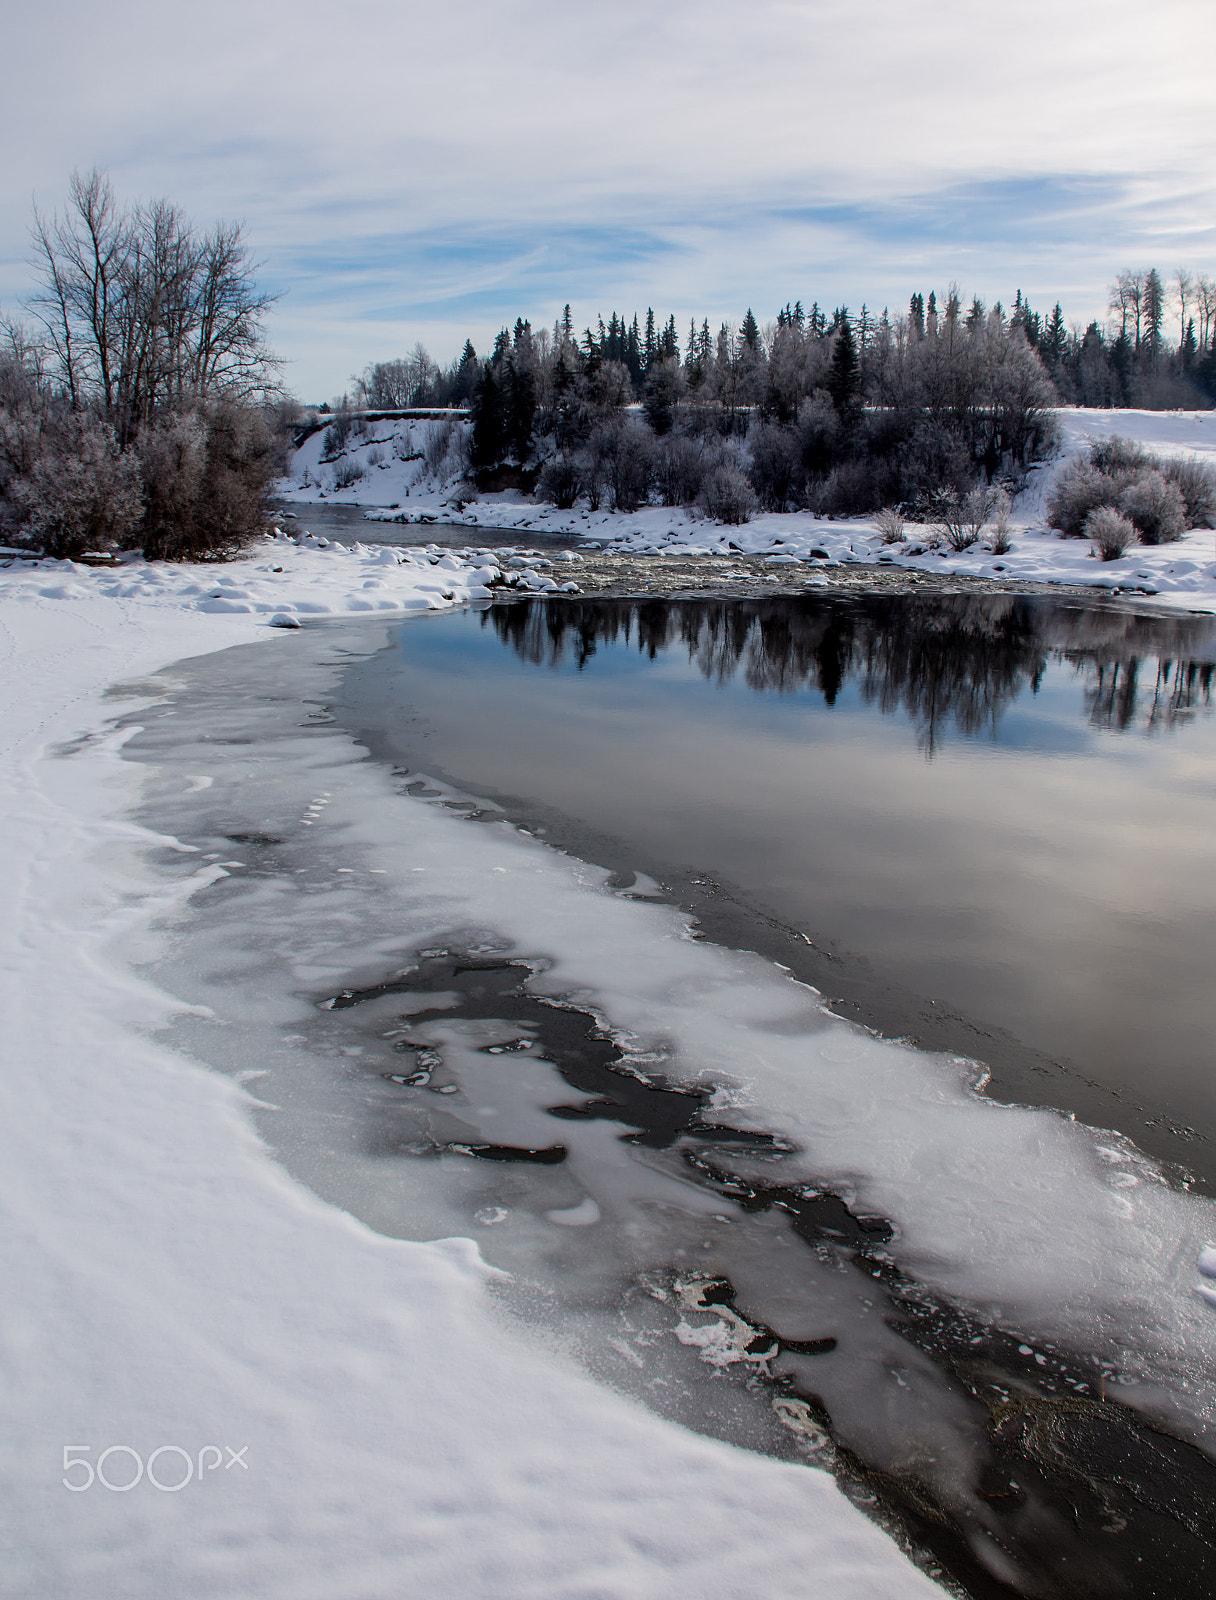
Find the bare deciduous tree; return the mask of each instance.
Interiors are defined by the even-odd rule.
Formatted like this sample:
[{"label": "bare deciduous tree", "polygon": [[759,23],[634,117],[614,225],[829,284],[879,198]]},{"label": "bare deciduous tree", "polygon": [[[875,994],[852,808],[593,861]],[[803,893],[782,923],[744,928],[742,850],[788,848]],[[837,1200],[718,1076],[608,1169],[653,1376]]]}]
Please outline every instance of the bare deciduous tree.
[{"label": "bare deciduous tree", "polygon": [[168,200],[119,209],[107,178],[96,171],[71,178],[66,214],[48,219],[35,212],[33,240],[42,283],[30,306],[44,329],[54,363],[74,410],[92,404],[112,427],[124,449],[159,411],[218,401],[261,398],[277,391],[276,366],[266,346],[263,323],[274,296],[260,292],[253,281],[254,266],[240,224],[222,224],[200,234]]}]

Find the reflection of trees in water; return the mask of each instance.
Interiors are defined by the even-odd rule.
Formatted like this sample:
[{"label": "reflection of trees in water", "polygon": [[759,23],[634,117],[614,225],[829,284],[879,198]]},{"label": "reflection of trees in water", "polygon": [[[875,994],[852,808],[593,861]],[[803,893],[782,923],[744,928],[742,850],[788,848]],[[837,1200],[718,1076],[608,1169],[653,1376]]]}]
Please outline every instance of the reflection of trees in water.
[{"label": "reflection of trees in water", "polygon": [[814,689],[832,707],[847,683],[854,681],[863,700],[887,714],[902,712],[917,726],[921,746],[931,755],[949,725],[970,737],[995,728],[1004,709],[1026,689],[1036,692],[1049,659],[1067,660],[1086,676],[1085,697],[1091,724],[1121,730],[1173,727],[1209,707],[1216,660],[1216,630],[1208,619],[1159,618],[1026,596],[968,594],[960,595],[787,596],[741,600],[531,601],[493,608],[488,616],[500,638],[529,663],[554,666],[569,662],[582,670],[602,643],[632,643],[651,659],[679,645],[708,680],[723,685],[739,677],[756,692],[789,693]]},{"label": "reflection of trees in water", "polygon": [[[1191,660],[1174,661],[1164,656],[1145,661],[1133,655],[1127,659],[1082,663],[1088,679],[1084,689],[1090,722],[1095,726],[1125,731],[1139,725],[1150,732],[1193,720],[1198,711],[1211,708],[1214,663]],[[1156,668],[1150,690],[1147,670]]]}]

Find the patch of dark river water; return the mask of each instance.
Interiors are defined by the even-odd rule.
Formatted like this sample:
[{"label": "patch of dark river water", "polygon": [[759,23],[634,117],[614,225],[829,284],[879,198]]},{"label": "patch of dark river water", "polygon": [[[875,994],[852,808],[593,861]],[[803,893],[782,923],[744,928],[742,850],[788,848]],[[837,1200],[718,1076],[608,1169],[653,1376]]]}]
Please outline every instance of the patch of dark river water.
[{"label": "patch of dark river water", "polygon": [[[1108,1180],[1203,1221],[1216,1174],[1212,993],[1216,626],[1211,620],[1021,595],[812,595],[737,601],[525,601],[395,625],[329,625],[179,665],[155,706],[133,714],[125,754],[150,766],[144,822],[188,848],[155,854],[167,876],[206,875],[152,972],[197,1010],[175,1025],[174,1041],[248,1085],[262,1134],[293,1174],[386,1233],[419,1239],[464,1232],[513,1277],[502,1302],[604,1378],[692,1428],[825,1468],[952,1592],[978,1597],[1216,1596],[1212,1401],[1203,1308],[1180,1311],[1183,1352],[1154,1369],[1155,1312],[1131,1329],[1147,1291],[1067,1320],[1003,1308],[997,1295],[942,1288],[896,1192],[886,1215],[868,1202],[865,1173],[817,1157],[810,1120],[765,1124],[661,1037],[630,1031],[587,989],[547,982],[544,935],[505,934],[507,899],[461,914],[424,874],[459,862],[441,829],[468,841],[470,882],[507,871],[478,856],[508,829],[521,849],[552,845],[603,904],[659,919],[723,953],[752,950],[821,992],[810,1045],[847,1018],[859,1040],[907,1040],[940,1065],[943,1127],[960,1097],[1030,1130],[1038,1158],[1050,1163],[1054,1130],[1082,1152],[1078,1209],[1049,1223],[1090,1250],[1085,1195]],[[846,1116],[853,1051],[830,1036]],[[1057,1107],[1103,1135],[1005,1105]],[[349,796],[380,781],[374,826]],[[973,1179],[960,1218],[996,1202]],[[778,1040],[797,1026],[773,1021],[751,1037]],[[441,833],[408,831],[403,805]]]}]

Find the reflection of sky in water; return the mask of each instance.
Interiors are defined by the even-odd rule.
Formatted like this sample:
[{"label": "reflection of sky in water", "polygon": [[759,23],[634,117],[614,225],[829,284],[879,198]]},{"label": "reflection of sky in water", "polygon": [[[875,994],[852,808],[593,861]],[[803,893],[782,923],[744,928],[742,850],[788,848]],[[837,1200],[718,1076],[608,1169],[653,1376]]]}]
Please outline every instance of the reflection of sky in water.
[{"label": "reflection of sky in water", "polygon": [[[660,693],[665,705],[693,716],[707,714],[786,734],[796,724],[803,739],[848,738],[850,718],[897,711],[897,722],[917,721],[923,733],[930,720],[921,706],[914,717],[905,700],[897,707],[882,703],[882,687],[861,662],[851,661],[843,669],[843,681],[828,694],[820,684],[803,681],[759,688],[748,679],[748,663],[757,651],[756,631],[722,651],[708,670],[679,634],[662,642],[656,652],[640,647],[637,628],[593,639],[584,647],[566,635],[539,660],[526,658],[518,649],[503,653],[492,614],[481,618],[476,631],[457,618],[435,625],[426,652],[454,675],[492,672],[531,679],[538,673],[579,679],[581,704],[604,702],[607,689],[614,704],[646,711]],[[1035,636],[1036,609],[1052,620],[1049,603],[1028,610],[1029,638],[1017,640],[1005,665],[1009,679],[994,686],[993,700],[969,727],[949,707],[934,721],[932,749],[961,740],[1015,751],[1059,755],[1098,754],[1134,761],[1146,758],[1134,746],[1102,739],[1103,732],[1147,731],[1155,690],[1168,709],[1176,638],[1165,638],[1160,657],[1144,653],[1152,634],[1136,639],[1130,665],[1136,679],[1133,701],[1099,693],[1114,667],[1122,685],[1130,668],[1118,639],[1066,659],[1051,643],[1049,625],[1041,642]],[[1196,684],[1188,708],[1164,719],[1174,727],[1210,710],[1206,684]],[[1186,642],[1211,660],[1213,629],[1200,623]],[[965,639],[949,664],[955,676],[968,676]],[[531,681],[528,694],[548,698],[543,685]],[[619,621],[629,607],[604,608]],[[1176,626],[1162,618],[1162,632],[1177,634]],[[819,725],[822,713],[831,716],[831,729]],[[1163,660],[1167,682],[1159,683]],[[662,603],[647,605],[652,616]]]},{"label": "reflection of sky in water", "polygon": [[[384,731],[394,754],[470,789],[566,817],[590,839],[609,839],[642,871],[706,871],[820,946],[860,956],[917,994],[936,998],[1112,1085],[1137,1086],[1147,1068],[1190,1123],[1207,1119],[1216,1137],[1215,1009],[1207,976],[1216,964],[1216,831],[1209,825],[1216,772],[1216,722],[1207,715],[1216,630],[1208,619],[1163,618],[1023,597],[866,597],[848,604],[813,598],[725,603],[528,602],[403,626],[393,650],[347,675],[363,727]],[[1178,702],[1172,700],[1177,660],[1199,663]],[[1172,663],[1165,683],[1157,655]]]}]

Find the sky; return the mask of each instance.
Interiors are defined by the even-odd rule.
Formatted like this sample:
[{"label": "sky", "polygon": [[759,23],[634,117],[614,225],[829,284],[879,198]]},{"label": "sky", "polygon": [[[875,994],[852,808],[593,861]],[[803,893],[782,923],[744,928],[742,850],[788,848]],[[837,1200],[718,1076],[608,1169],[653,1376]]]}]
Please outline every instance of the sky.
[{"label": "sky", "polygon": [[269,324],[288,388],[308,402],[339,395],[366,364],[404,354],[419,340],[446,363],[470,336],[481,351],[519,315],[548,324],[569,300],[576,324],[653,305],[660,318],[739,321],[750,305],[763,324],[787,301],[903,310],[911,292],[947,289],[1009,303],[1019,287],[1040,310],[1060,301],[1069,322],[1105,316],[1108,284],[1123,267],[1216,273],[1216,7],[1208,0],[1026,0],[1016,7],[977,0],[721,0],[450,0],[443,6],[406,0],[212,0],[205,6],[134,0],[41,0],[39,7],[9,5],[4,28],[7,75],[0,107],[0,309],[12,316],[33,284],[28,235],[32,203],[49,213],[61,206],[72,169],[104,168],[121,199],[173,198],[195,222],[243,221],[263,286],[280,295]]}]

